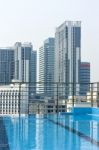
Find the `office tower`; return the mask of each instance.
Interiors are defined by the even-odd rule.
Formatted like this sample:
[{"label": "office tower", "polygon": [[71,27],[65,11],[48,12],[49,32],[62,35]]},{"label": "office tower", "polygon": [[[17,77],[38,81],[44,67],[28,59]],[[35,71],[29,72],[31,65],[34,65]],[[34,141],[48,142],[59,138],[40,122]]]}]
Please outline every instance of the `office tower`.
[{"label": "office tower", "polygon": [[88,62],[81,62],[80,67],[80,95],[85,96],[89,90],[90,88],[90,63]]},{"label": "office tower", "polygon": [[[66,87],[61,85],[60,86],[61,90],[60,93],[60,97],[64,97],[70,95],[77,95],[78,92],[79,94],[79,88],[77,89],[75,85],[75,84],[79,82],[79,73],[80,69],[81,51],[81,22],[79,21],[65,21],[64,23],[57,28],[56,27],[55,42],[55,72],[54,81],[57,82],[62,83],[62,82],[66,84]],[[70,87],[69,85],[68,87],[68,83],[72,83]],[[71,87],[71,90],[70,88]]]},{"label": "office tower", "polygon": [[30,74],[31,74],[30,79],[30,84],[31,90],[30,88],[31,92],[31,99],[36,93],[36,88],[37,84],[36,86],[37,82],[36,84],[37,70],[37,52],[33,50],[32,49],[31,56],[31,66],[30,71],[31,69]]},{"label": "office tower", "polygon": [[[18,113],[17,105],[19,105],[19,103],[17,103],[17,99],[15,98],[19,98],[20,93],[21,94],[21,98],[23,98],[24,99],[24,103],[21,99],[22,104],[21,102],[22,106],[21,113],[28,111],[28,107],[31,103],[33,101],[33,97],[32,96],[36,94],[36,65],[37,55],[35,50],[34,52],[31,43],[26,43],[22,44],[20,43],[16,43],[14,47],[10,48],[1,48],[0,51],[0,83],[2,86],[0,86],[0,92],[2,101],[3,100],[0,104],[2,103],[3,106],[0,111],[2,111],[2,113]],[[20,90],[20,85],[24,85],[22,84],[26,85],[26,86],[23,91],[24,91],[24,94],[22,95],[19,90]],[[12,82],[15,82],[12,87],[12,83],[10,86],[12,79],[16,79]],[[9,84],[7,85],[3,85],[1,84]],[[9,100],[9,95],[10,97],[11,100]],[[16,107],[14,111],[14,106]],[[3,96],[2,94],[3,91]],[[13,98],[13,103],[12,101]],[[13,110],[12,108],[13,105]],[[5,107],[6,105],[6,109]],[[25,96],[25,99],[24,98]]]},{"label": "office tower", "polygon": [[53,96],[53,86],[52,82],[54,82],[54,57],[55,43],[55,39],[53,38],[49,38],[45,40],[43,45],[39,50],[39,80],[42,84],[41,83],[42,88],[41,86],[42,93],[43,91],[45,95],[51,97]]},{"label": "office tower", "polygon": [[39,48],[39,80],[40,82],[44,82],[44,46],[43,46]]},{"label": "office tower", "polygon": [[32,47],[31,43],[26,43],[22,44],[18,42],[18,43],[15,44],[15,79],[19,80],[23,82],[30,82],[30,78],[31,74],[30,75],[31,69],[30,71],[31,65],[31,57]]},{"label": "office tower", "polygon": [[31,53],[31,79],[30,77],[31,82],[36,82],[37,68],[37,52],[33,50]]},{"label": "office tower", "polygon": [[14,49],[9,47],[7,48],[0,48],[0,84],[9,84],[14,77]]},{"label": "office tower", "polygon": [[39,92],[40,94],[44,94],[44,46],[43,46],[39,48],[39,81],[40,83],[39,88]]},{"label": "office tower", "polygon": [[29,104],[30,106],[33,100],[33,96],[35,95],[36,91],[36,62],[37,58],[36,51],[33,51],[33,47],[32,47],[31,43],[23,43],[25,44],[20,43],[16,43],[15,46],[15,79],[20,81],[24,83],[24,82],[29,84]]}]

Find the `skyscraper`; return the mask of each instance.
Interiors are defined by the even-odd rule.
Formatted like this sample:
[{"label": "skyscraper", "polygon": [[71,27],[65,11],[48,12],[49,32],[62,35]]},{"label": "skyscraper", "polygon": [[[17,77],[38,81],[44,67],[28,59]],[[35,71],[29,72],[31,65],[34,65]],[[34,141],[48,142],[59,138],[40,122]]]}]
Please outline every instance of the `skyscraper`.
[{"label": "skyscraper", "polygon": [[22,44],[18,42],[18,43],[15,44],[15,79],[19,80],[23,82],[30,82],[31,70],[31,57],[32,47],[31,43],[26,43]]},{"label": "skyscraper", "polygon": [[[54,81],[57,82],[62,82],[66,83],[67,86],[69,82],[75,84],[79,82],[79,73],[80,69],[81,53],[81,22],[79,21],[65,21],[64,23],[57,28],[56,27],[55,42],[55,72]],[[68,91],[67,92],[65,86],[63,89],[61,86],[61,90],[60,95],[62,95],[66,92],[68,97],[68,95],[72,95],[72,90]],[[77,94],[75,89],[74,94]],[[73,88],[76,89],[76,88],[77,87]]]},{"label": "skyscraper", "polygon": [[15,44],[15,79],[21,81],[21,82],[25,82],[29,83],[29,102],[31,102],[33,97],[36,92],[36,66],[37,56],[36,51],[33,51],[33,47],[31,43],[25,43],[23,44],[18,42],[18,43]]},{"label": "skyscraper", "polygon": [[[1,100],[5,101],[0,103],[4,106],[6,106],[6,108],[4,107],[0,108],[6,113],[10,113],[9,112],[7,109],[7,108],[11,109],[12,113],[18,113],[14,111],[17,110],[18,112],[18,109],[13,107],[13,110],[12,108],[13,104],[17,107],[16,102],[19,98],[20,99],[18,95],[18,98],[16,94],[12,93],[20,90],[23,84],[27,87],[23,90],[24,94],[21,93],[21,97],[25,100],[23,102],[21,99],[23,111],[23,113],[26,107],[27,111],[29,110],[28,107],[32,104],[33,98],[33,97],[36,93],[36,68],[37,54],[35,50],[34,52],[31,43],[26,43],[22,44],[18,42],[19,43],[16,43],[14,47],[10,48],[1,48],[0,51],[0,84],[8,84],[10,85],[4,85],[0,87],[1,89],[1,96],[3,96]],[[14,86],[15,90],[14,92],[14,89],[11,89],[10,83],[12,83],[12,79],[14,79],[13,82],[14,83],[13,85],[18,85],[18,89]],[[8,101],[10,95],[10,98],[12,95],[12,99],[15,100],[15,103],[13,103],[11,104],[12,103]],[[2,90],[4,90],[4,94],[2,95]],[[6,90],[7,88],[7,92]],[[17,104],[19,104],[18,102]],[[17,82],[19,83],[16,83]],[[13,97],[14,96],[16,97]]]},{"label": "skyscraper", "polygon": [[30,81],[32,82],[36,82],[37,68],[37,52],[33,50],[32,49],[31,56],[31,76]]},{"label": "skyscraper", "polygon": [[3,84],[7,84],[8,83],[9,84],[14,77],[14,49],[9,47],[7,48],[0,48],[0,83]]},{"label": "skyscraper", "polygon": [[86,94],[90,89],[90,63],[88,62],[81,62],[80,67],[80,95],[85,96],[86,96]]},{"label": "skyscraper", "polygon": [[30,71],[30,83],[31,89],[30,88],[31,91],[31,95],[32,93],[31,97],[33,94],[36,94],[36,84],[37,70],[37,52],[33,50],[32,50],[31,54],[31,58]]},{"label": "skyscraper", "polygon": [[9,82],[10,83],[12,79],[21,80],[19,81],[26,82],[36,82],[36,67],[37,55],[36,51],[33,50],[32,45],[31,43],[26,43],[22,44],[19,42],[17,42],[14,47],[0,48],[0,82],[7,83]]},{"label": "skyscraper", "polygon": [[39,81],[44,83],[44,86],[42,83],[42,91],[43,89],[44,87],[44,92],[46,96],[53,96],[53,86],[52,82],[54,82],[54,60],[55,44],[55,39],[53,38],[49,38],[45,40],[43,45],[39,50]]}]

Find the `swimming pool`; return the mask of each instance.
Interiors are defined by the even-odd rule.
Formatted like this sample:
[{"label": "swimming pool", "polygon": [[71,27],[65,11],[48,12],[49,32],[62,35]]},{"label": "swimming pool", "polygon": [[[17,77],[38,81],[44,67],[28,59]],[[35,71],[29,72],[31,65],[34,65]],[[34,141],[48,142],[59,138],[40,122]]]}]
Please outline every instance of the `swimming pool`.
[{"label": "swimming pool", "polygon": [[0,150],[99,150],[99,121],[97,120],[92,120],[92,118],[88,117],[88,115],[38,115],[27,115],[29,116],[11,117],[0,117]]}]

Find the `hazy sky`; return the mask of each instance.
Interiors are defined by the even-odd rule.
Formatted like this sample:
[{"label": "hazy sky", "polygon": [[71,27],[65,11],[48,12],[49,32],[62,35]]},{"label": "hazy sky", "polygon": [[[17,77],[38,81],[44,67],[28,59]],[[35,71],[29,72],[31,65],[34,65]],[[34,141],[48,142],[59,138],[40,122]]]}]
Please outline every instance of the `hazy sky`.
[{"label": "hazy sky", "polygon": [[38,49],[42,44],[45,39],[49,37],[54,36],[55,30],[55,28],[65,21],[66,20],[81,20],[82,22],[82,60],[91,62],[91,77],[92,81],[99,81],[99,51],[99,0],[0,0],[0,47],[5,46],[12,46],[16,41],[27,42],[25,41],[32,42],[33,44],[34,49],[38,50]]}]

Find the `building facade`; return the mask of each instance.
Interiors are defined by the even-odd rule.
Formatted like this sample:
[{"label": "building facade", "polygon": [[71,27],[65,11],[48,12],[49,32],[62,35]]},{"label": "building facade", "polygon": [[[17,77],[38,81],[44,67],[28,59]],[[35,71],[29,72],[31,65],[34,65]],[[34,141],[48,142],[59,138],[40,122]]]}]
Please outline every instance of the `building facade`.
[{"label": "building facade", "polygon": [[[55,82],[64,83],[66,84],[66,86],[60,85],[61,90],[60,91],[60,97],[66,97],[69,95],[73,95],[71,94],[77,95],[78,92],[79,94],[79,88],[78,88],[76,93],[76,89],[76,85],[74,85],[80,81],[80,76],[79,74],[80,70],[81,52],[81,22],[79,21],[65,21],[64,23],[57,28],[56,27],[55,40],[55,66],[54,71],[55,69],[54,80]],[[68,85],[71,83],[71,86]],[[74,92],[73,90],[74,88]]]},{"label": "building facade", "polygon": [[44,46],[43,46],[39,48],[39,83],[40,81],[39,89],[39,93],[45,94],[44,93]]},{"label": "building facade", "polygon": [[[35,96],[36,92],[36,75],[37,59],[37,55],[36,51],[34,51],[32,46],[31,43],[24,43],[24,44],[17,42],[14,47],[10,48],[4,48],[0,49],[0,84],[1,84],[0,88],[1,92],[0,98],[1,106],[2,104],[1,110],[4,110],[0,113],[18,113],[17,104],[16,105],[17,101],[16,98],[18,95],[18,85],[21,81],[21,84],[28,84],[28,93],[27,96],[29,100],[29,105],[31,105],[32,100],[33,102],[33,97]],[[16,82],[13,86],[14,87],[9,86],[12,81],[13,78]],[[13,99],[10,103],[9,98],[11,99],[15,98],[15,103]],[[13,108],[12,110],[12,105],[15,105],[15,112]],[[24,92],[27,91],[27,89],[23,88]],[[25,105],[25,100],[24,103],[23,105]],[[16,93],[15,95],[15,91],[17,91]],[[21,110],[21,114],[23,110]],[[4,104],[3,101],[2,100],[4,100]],[[7,84],[9,85],[4,85]],[[11,102],[11,107],[10,105]],[[16,85],[17,83],[17,87]],[[6,90],[7,88],[7,92]],[[5,111],[4,109],[5,107]],[[14,103],[16,104],[13,104]],[[3,106],[4,105],[4,108]],[[27,108],[28,110],[28,107]]]},{"label": "building facade", "polygon": [[80,67],[80,95],[81,95],[85,96],[90,89],[90,63],[88,62],[81,62]]},{"label": "building facade", "polygon": [[32,97],[33,99],[34,94],[36,94],[36,75],[37,55],[36,51],[33,50],[33,47],[31,43],[23,43],[25,44],[20,43],[16,43],[15,46],[15,79],[25,83],[25,82],[28,83],[29,83],[29,105],[32,101]]},{"label": "building facade", "polygon": [[34,83],[35,81],[36,83],[37,71],[37,52],[33,50],[32,49],[31,56],[31,67],[30,71],[31,69],[31,74],[30,81]]},{"label": "building facade", "polygon": [[19,81],[16,81],[12,82],[12,83],[8,85],[4,85],[0,86],[0,114],[27,114],[28,112],[28,92],[29,94],[28,89],[28,85],[26,84],[20,84]]},{"label": "building facade", "polygon": [[37,83],[36,85],[37,71],[37,52],[33,50],[32,50],[31,54],[31,58],[30,71],[30,85],[29,83],[30,87],[30,93],[31,93],[30,97],[31,101],[33,97],[34,97],[36,93]]},{"label": "building facade", "polygon": [[43,45],[39,50],[39,80],[42,84],[41,85],[42,87],[41,88],[42,92],[44,89],[44,94],[47,96],[52,97],[53,95],[53,91],[54,91],[53,87],[54,77],[54,61],[55,45],[55,39],[53,38],[49,38],[45,40]]},{"label": "building facade", "polygon": [[31,62],[31,57],[32,47],[31,43],[25,43],[23,44],[18,42],[18,43],[15,44],[15,79],[18,80],[22,81],[23,82],[29,82],[30,80],[31,73],[29,72],[31,72],[30,67],[31,69],[31,64],[30,60]]},{"label": "building facade", "polygon": [[7,48],[0,48],[0,84],[9,84],[14,77],[14,49],[9,47]]}]

